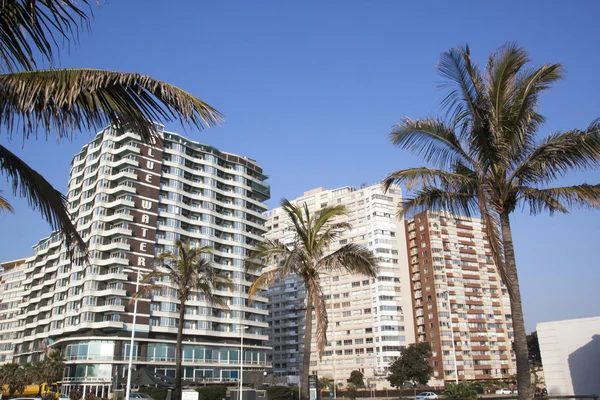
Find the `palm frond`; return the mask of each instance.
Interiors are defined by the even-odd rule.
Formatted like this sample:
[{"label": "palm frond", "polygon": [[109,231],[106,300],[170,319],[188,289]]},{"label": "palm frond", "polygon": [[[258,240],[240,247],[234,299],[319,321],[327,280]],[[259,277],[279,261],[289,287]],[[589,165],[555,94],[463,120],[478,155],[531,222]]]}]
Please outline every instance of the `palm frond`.
[{"label": "palm frond", "polygon": [[490,55],[487,69],[488,77],[487,94],[491,104],[492,117],[491,121],[494,128],[497,132],[500,132],[506,120],[506,114],[511,103],[511,97],[516,87],[518,75],[521,70],[530,59],[527,53],[524,49],[517,46],[516,43],[509,43],[499,48],[495,53]]},{"label": "palm frond", "polygon": [[340,205],[328,206],[323,208],[315,212],[315,221],[313,226],[314,232],[319,232],[327,225],[331,224],[332,220],[337,217],[344,216],[348,214],[348,210],[346,206],[339,204]]},{"label": "palm frond", "polygon": [[464,150],[452,127],[447,126],[444,122],[429,118],[425,119],[413,120],[404,117],[393,129],[389,134],[390,141],[394,145],[410,151],[423,158],[426,162],[430,162],[442,169],[461,161],[465,164],[471,164],[471,160],[468,154]]},{"label": "palm frond", "polygon": [[527,187],[517,187],[520,198],[525,201],[528,205],[532,214],[538,214],[543,211],[548,211],[551,215],[555,212],[568,213],[568,209],[574,207],[593,209],[600,209],[600,184],[596,185],[583,184],[578,185],[541,189]]},{"label": "palm frond", "polygon": [[314,245],[315,250],[320,253],[326,250],[329,245],[335,241],[344,234],[347,230],[352,230],[352,224],[345,222],[341,222],[332,224],[326,227],[324,231],[318,235],[316,243]]},{"label": "palm frond", "polygon": [[398,217],[403,218],[410,215],[414,215],[424,211],[447,211],[454,214],[468,216],[479,214],[479,206],[475,194],[470,192],[451,192],[435,187],[426,185],[419,190],[411,197],[406,197],[399,205]]},{"label": "palm frond", "polygon": [[337,205],[333,206],[328,206],[314,213],[314,219],[312,225],[309,230],[311,233],[310,240],[306,245],[306,250],[307,252],[316,256],[322,254],[326,247],[340,235],[344,231],[351,229],[351,225],[346,222],[333,222],[334,219],[348,214],[348,209],[342,205]]},{"label": "palm frond", "polygon": [[395,171],[389,174],[382,182],[384,191],[387,191],[392,184],[404,184],[409,191],[417,187],[428,185],[439,185],[443,187],[456,188],[471,183],[472,178],[462,173],[458,173],[450,171],[437,169],[432,169],[425,167],[407,169]]},{"label": "palm frond", "polygon": [[37,172],[31,168],[22,160],[3,146],[0,146],[0,172],[6,175],[12,186],[14,195],[27,199],[30,207],[39,210],[43,217],[51,226],[55,230],[60,230],[63,234],[68,248],[75,242],[83,253],[87,253],[86,246],[73,224],[69,214],[66,209],[67,199]]},{"label": "palm frond", "polygon": [[266,290],[265,286],[273,283],[279,278],[283,277],[285,275],[282,273],[283,267],[273,267],[262,272],[251,285],[249,289],[249,301],[253,297],[255,293],[262,290]]},{"label": "palm frond", "polygon": [[[302,208],[293,204],[288,200],[284,198],[281,202],[281,206],[292,223],[294,227],[294,231],[297,237],[304,243],[308,243],[310,239],[308,229],[308,221],[305,220],[305,217],[302,212]],[[304,204],[307,214],[306,204]]]},{"label": "palm frond", "polygon": [[535,136],[539,126],[545,122],[545,118],[537,112],[539,95],[550,88],[552,84],[563,78],[564,74],[564,70],[561,64],[548,64],[535,69],[525,70],[518,79],[516,86],[516,93],[512,94],[512,98],[509,110],[506,118],[505,129],[506,134],[504,140],[511,153],[508,158],[511,160],[519,160],[523,158],[523,154],[529,153],[535,144]]},{"label": "palm frond", "polygon": [[326,270],[333,274],[346,272],[354,274],[361,274],[370,277],[376,277],[379,271],[377,260],[372,251],[362,246],[351,243],[343,246],[334,252],[322,258],[318,264],[318,270]]},{"label": "palm frond", "polygon": [[252,249],[245,259],[245,263],[246,271],[255,271],[266,266],[276,264],[286,257],[290,252],[287,246],[279,240],[274,240],[266,238],[259,244]]},{"label": "palm frond", "polygon": [[479,206],[479,212],[481,217],[488,242],[490,245],[492,256],[494,263],[500,274],[501,278],[509,288],[508,291],[512,290],[511,281],[506,273],[504,254],[504,248],[500,230],[500,223],[498,213],[491,208],[490,202],[486,193],[481,186],[478,189],[478,194],[477,199]]},{"label": "palm frond", "polygon": [[145,298],[151,296],[153,291],[159,289],[163,290],[166,286],[165,285],[157,284],[146,284],[148,285],[141,286],[137,292],[133,294],[130,300],[130,302],[132,302],[136,299]]},{"label": "palm frond", "polygon": [[[2,213],[6,211],[12,213],[14,213],[14,210],[12,206],[5,197],[3,197],[0,193],[0,212],[2,212]],[[1,194],[3,192],[1,191],[0,191]]]},{"label": "palm frond", "polygon": [[154,121],[172,121],[177,120],[182,124],[190,124],[200,129],[218,124],[222,121],[222,115],[216,110],[199,99],[172,85],[140,74],[88,69],[58,69],[15,73],[0,76],[0,119],[10,137],[15,131],[20,130],[25,138],[37,134],[38,130],[55,133],[58,138],[69,138],[76,132],[82,130],[94,130],[110,125],[120,129],[129,129],[141,135],[144,141],[150,143],[157,138]]},{"label": "palm frond", "polygon": [[600,166],[600,120],[595,120],[585,131],[575,130],[550,135],[522,161],[515,168],[508,180],[518,185],[543,184],[551,182],[563,176],[571,170],[584,170]]},{"label": "palm frond", "polygon": [[448,84],[444,83],[440,87],[449,89],[441,103],[442,107],[447,109],[448,116],[455,126],[467,126],[472,123],[472,119],[477,116],[478,110],[478,106],[484,86],[480,71],[476,65],[472,63],[469,46],[454,48],[441,54],[437,67],[439,74],[450,81]]},{"label": "palm frond", "polygon": [[155,270],[149,272],[143,275],[141,281],[140,279],[140,283],[145,285],[150,284],[152,284],[155,280],[159,280],[165,277],[170,277],[172,274],[168,272],[160,271],[159,269],[155,269]]},{"label": "palm frond", "polygon": [[320,359],[322,357],[327,341],[328,315],[326,305],[326,300],[318,279],[311,279],[306,282],[307,290],[310,293],[307,297],[307,301],[309,301],[313,304],[307,304],[307,307],[313,307],[315,319],[316,319],[316,336],[315,338]]},{"label": "palm frond", "polygon": [[91,12],[89,5],[89,0],[3,0],[0,4],[0,59],[5,70],[12,71],[23,69],[32,70],[36,65],[33,54],[40,55],[52,64],[55,58],[55,51],[59,46],[58,39],[68,43],[77,42],[80,25],[87,25],[89,18],[86,12]]}]

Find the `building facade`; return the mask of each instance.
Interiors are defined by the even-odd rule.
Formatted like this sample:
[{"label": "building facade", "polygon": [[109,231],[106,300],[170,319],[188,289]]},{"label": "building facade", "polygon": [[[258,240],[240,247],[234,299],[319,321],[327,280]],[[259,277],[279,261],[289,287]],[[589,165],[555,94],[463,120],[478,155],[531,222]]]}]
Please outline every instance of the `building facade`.
[{"label": "building facade", "polygon": [[548,396],[590,396],[590,394],[600,393],[600,382],[598,378],[600,374],[600,317],[592,317],[557,321],[537,323],[537,332],[542,360],[544,375]]},{"label": "building facade", "polygon": [[25,259],[19,259],[0,263],[0,361],[0,365],[12,362],[13,360],[14,342],[17,334],[19,322],[18,315],[23,297],[23,292],[22,283],[25,277],[24,271],[26,266]]},{"label": "building facade", "polygon": [[[338,276],[323,276],[321,285],[327,298],[329,324],[327,333],[328,343],[320,361],[313,342],[310,372],[331,378],[337,383],[345,384],[352,370],[360,370],[365,375],[365,383],[381,387],[390,385],[385,379],[390,361],[399,355],[400,349],[414,342],[413,316],[410,295],[410,278],[406,253],[404,224],[396,219],[396,207],[401,198],[401,190],[394,186],[384,194],[379,184],[362,188],[344,187],[334,190],[314,189],[291,202],[300,205],[306,204],[313,213],[326,206],[342,204],[348,208],[348,216],[338,220],[352,224],[352,229],[344,233],[331,248],[331,252],[347,243],[356,243],[372,250],[379,259],[380,275],[373,279],[358,275],[343,274]],[[298,377],[301,372],[304,333],[306,292],[301,281],[296,276],[288,276],[269,287],[270,309],[269,315],[272,351],[270,355],[274,374],[278,376]],[[267,212],[267,237],[289,243],[294,239],[282,207]]]},{"label": "building facade", "polygon": [[509,296],[492,259],[491,251],[480,219],[460,217],[445,213],[423,212],[406,221],[407,233],[407,245],[410,261],[416,336],[419,342],[428,341],[432,346],[433,356],[431,360],[434,371],[433,379],[439,382],[461,380],[507,378],[516,372],[511,342],[513,337]]},{"label": "building facade", "polygon": [[[65,392],[75,387],[106,397],[108,392],[123,385],[129,356],[132,351],[135,367],[174,377],[175,341],[178,324],[184,323],[183,363],[184,379],[202,382],[238,381],[240,369],[241,326],[248,326],[244,334],[244,371],[266,368],[267,314],[267,298],[258,296],[249,304],[247,291],[255,277],[245,271],[243,260],[247,251],[262,240],[269,189],[261,168],[251,159],[219,151],[158,127],[162,140],[156,145],[143,144],[137,134],[105,128],[73,158],[67,196],[71,215],[89,250],[89,263],[71,259],[60,235],[55,234],[37,243],[25,269],[24,294],[14,355],[19,362],[32,362],[44,356],[46,347],[62,349],[69,366],[62,385]],[[165,287],[137,301],[134,347],[129,345],[133,324],[134,303],[132,297],[136,290],[136,279],[155,265],[155,256],[163,252],[172,252],[177,239],[187,240],[192,245],[207,245],[213,248],[212,262],[234,282],[233,288],[217,287],[215,293],[228,308],[208,304],[201,295],[193,295],[187,300],[185,321],[179,321],[178,302],[174,288],[167,280],[159,283]]]}]

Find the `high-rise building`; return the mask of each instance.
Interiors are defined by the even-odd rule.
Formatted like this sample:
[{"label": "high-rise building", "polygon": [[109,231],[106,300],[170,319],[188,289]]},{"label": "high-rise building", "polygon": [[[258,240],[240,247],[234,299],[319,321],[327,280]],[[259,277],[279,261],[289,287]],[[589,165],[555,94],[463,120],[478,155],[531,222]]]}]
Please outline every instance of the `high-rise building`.
[{"label": "high-rise building", "polygon": [[[41,358],[46,347],[61,349],[69,366],[62,385],[64,392],[76,387],[103,397],[114,387],[122,387],[130,352],[134,353],[134,367],[174,377],[175,343],[178,324],[184,323],[183,353],[184,379],[202,382],[222,382],[239,380],[241,333],[244,326],[244,371],[265,369],[268,333],[266,297],[255,297],[249,304],[247,291],[255,277],[246,272],[243,263],[246,252],[263,239],[266,207],[264,203],[270,196],[265,174],[254,160],[221,151],[159,128],[162,139],[157,145],[143,144],[137,134],[105,128],[73,158],[68,187],[69,209],[76,227],[89,247],[89,264],[79,260],[72,262],[60,235],[56,233],[34,245],[34,256],[27,259],[24,284],[24,299],[15,351],[18,361],[29,362]],[[207,245],[213,248],[212,262],[234,282],[233,288],[217,287],[215,293],[228,307],[209,304],[201,295],[193,294],[187,300],[184,321],[179,321],[178,302],[175,290],[167,279],[158,283],[165,287],[154,291],[151,297],[138,300],[135,327],[135,343],[132,350],[129,344],[132,330],[137,276],[155,266],[155,256],[163,252],[172,252],[176,239],[186,239],[192,246]]]},{"label": "high-rise building", "polygon": [[416,335],[418,341],[431,343],[433,353],[431,361],[434,370],[434,380],[445,381],[466,380],[505,378],[516,372],[511,345],[513,336],[510,303],[506,287],[501,280],[493,259],[481,219],[454,216],[446,213],[423,212],[406,221],[407,231],[407,243],[410,260]]},{"label": "high-rise building", "polygon": [[[332,378],[338,383],[345,383],[352,370],[360,370],[365,375],[365,383],[381,387],[390,385],[385,379],[390,361],[399,355],[399,350],[414,341],[412,305],[410,297],[410,276],[407,261],[404,222],[396,220],[396,206],[401,199],[401,188],[393,187],[385,194],[379,185],[359,188],[345,187],[333,190],[317,188],[292,201],[294,204],[307,206],[311,212],[316,212],[329,205],[345,205],[350,213],[345,217],[339,217],[339,221],[349,222],[353,228],[345,232],[329,250],[333,251],[348,243],[356,243],[372,250],[379,260],[380,274],[374,280],[360,275],[343,274],[334,276],[324,276],[321,283],[327,302],[329,325],[327,333],[328,342],[321,361],[313,343],[310,372]],[[301,280],[294,276],[288,276],[269,287],[270,309],[269,314],[273,372],[277,376],[298,376],[301,372],[304,334],[304,320],[306,293]],[[267,238],[280,240],[290,244],[294,238],[284,211],[281,207],[267,212]]]},{"label": "high-rise building", "polygon": [[18,328],[19,323],[17,318],[22,300],[23,296],[22,282],[25,277],[24,271],[26,266],[25,259],[19,259],[0,263],[0,360],[0,364],[11,363],[13,359],[14,342]]}]

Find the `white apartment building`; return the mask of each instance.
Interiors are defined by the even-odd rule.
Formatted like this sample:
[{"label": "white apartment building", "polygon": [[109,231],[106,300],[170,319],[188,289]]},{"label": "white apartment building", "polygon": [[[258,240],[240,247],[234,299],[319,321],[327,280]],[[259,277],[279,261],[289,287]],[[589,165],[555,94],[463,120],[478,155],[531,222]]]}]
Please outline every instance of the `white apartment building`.
[{"label": "white apartment building", "polygon": [[[323,278],[322,285],[328,298],[327,307],[329,319],[328,344],[320,361],[313,342],[311,362],[311,373],[332,378],[335,382],[345,384],[352,370],[360,370],[365,375],[365,382],[379,387],[390,386],[385,379],[390,361],[399,355],[400,349],[415,341],[404,222],[396,219],[397,205],[401,199],[400,187],[393,187],[385,194],[379,184],[362,188],[344,187],[333,190],[318,188],[307,192],[302,196],[291,201],[296,204],[306,204],[313,213],[326,206],[341,204],[348,208],[349,214],[343,219],[352,225],[353,229],[346,232],[331,249],[333,251],[347,243],[353,242],[371,249],[379,260],[380,273],[376,279],[347,274]],[[294,276],[289,276],[269,287],[270,308],[269,319],[272,351],[270,355],[274,374],[296,380],[301,371],[304,331],[305,293],[302,282]],[[291,243],[294,234],[288,229],[288,222],[282,207],[266,212],[268,232],[265,237]]]},{"label": "white apartment building", "polygon": [[0,361],[0,365],[13,362],[13,358],[14,342],[19,323],[17,318],[23,296],[22,282],[25,277],[24,270],[26,266],[25,259],[19,259],[0,263]]},{"label": "white apartment building", "polygon": [[[240,327],[245,325],[243,364],[244,371],[263,371],[267,366],[267,298],[258,296],[249,304],[247,291],[255,277],[245,271],[243,263],[246,252],[262,240],[269,188],[262,170],[254,160],[221,151],[171,132],[163,132],[159,125],[162,142],[154,146],[142,143],[138,135],[109,128],[103,130],[73,158],[68,187],[69,210],[77,228],[89,247],[89,264],[71,261],[60,235],[55,233],[34,245],[34,255],[27,259],[15,352],[19,362],[31,362],[43,357],[46,346],[60,349],[65,355],[68,367],[62,382],[64,393],[73,388],[105,397],[115,388],[123,388],[129,354],[133,352],[135,367],[174,377],[175,341],[178,324],[184,323],[183,378],[203,383],[238,381],[240,369]],[[218,287],[214,293],[228,305],[227,309],[208,304],[201,295],[191,296],[187,302],[185,321],[179,321],[178,302],[174,288],[168,281],[163,281],[164,288],[154,292],[150,298],[138,301],[134,349],[129,344],[133,323],[134,302],[130,302],[138,275],[148,271],[155,264],[155,255],[172,250],[176,239],[185,239],[192,245],[207,245],[213,247],[213,262],[234,281],[234,288]]]}]

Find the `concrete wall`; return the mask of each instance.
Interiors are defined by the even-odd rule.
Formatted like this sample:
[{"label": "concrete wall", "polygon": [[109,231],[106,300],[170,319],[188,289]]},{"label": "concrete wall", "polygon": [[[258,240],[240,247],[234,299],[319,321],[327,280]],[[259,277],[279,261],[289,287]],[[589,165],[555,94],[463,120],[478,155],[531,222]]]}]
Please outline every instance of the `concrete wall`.
[{"label": "concrete wall", "polygon": [[549,395],[581,395],[600,394],[600,317],[594,317],[542,323],[537,325],[537,330],[544,370],[546,384]]}]

